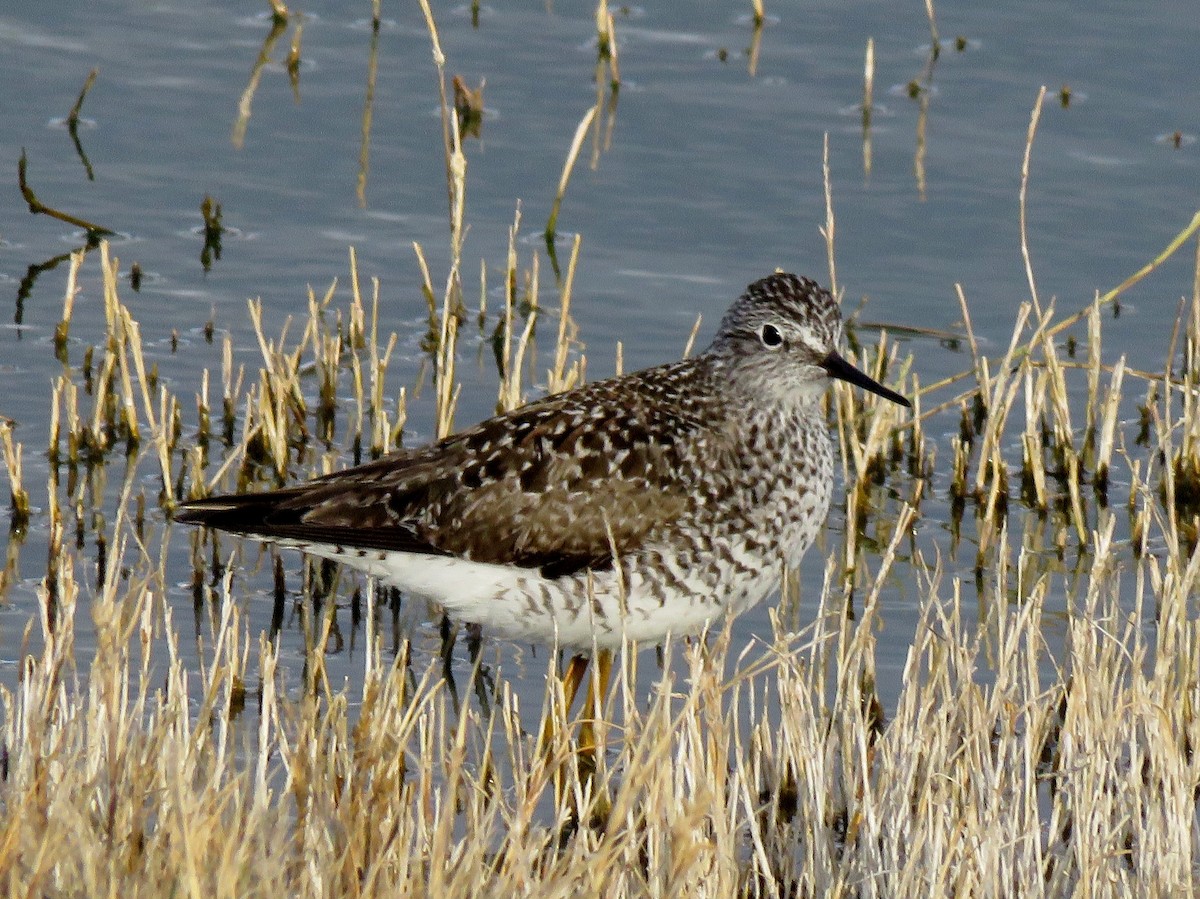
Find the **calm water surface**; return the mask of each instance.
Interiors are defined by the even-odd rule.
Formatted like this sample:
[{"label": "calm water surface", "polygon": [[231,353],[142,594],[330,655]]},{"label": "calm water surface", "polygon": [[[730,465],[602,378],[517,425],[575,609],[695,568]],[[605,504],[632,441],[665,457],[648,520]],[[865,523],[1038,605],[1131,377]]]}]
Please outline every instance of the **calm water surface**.
[{"label": "calm water surface", "polygon": [[[1028,234],[1040,294],[1073,311],[1153,257],[1200,207],[1198,27],[1192,3],[941,3],[936,8],[942,39],[967,38],[961,52],[948,45],[931,71],[923,105],[904,86],[927,73],[929,31],[921,3],[771,3],[751,75],[749,4],[668,4],[615,10],[623,82],[609,141],[586,143],[559,220],[561,230],[584,235],[573,304],[593,378],[610,373],[618,340],[628,369],[677,358],[697,314],[706,340],[729,301],[749,282],[779,266],[828,280],[823,237],[822,142],[828,133],[837,225],[837,267],[847,302],[873,321],[953,330],[959,316],[954,284],[964,286],[984,349],[996,353],[1006,344],[1017,307],[1029,294],[1019,247],[1018,186],[1026,128],[1040,85],[1050,89],[1033,155]],[[365,190],[357,194],[371,32],[368,4],[306,3],[298,93],[283,68],[291,28],[269,49],[242,141],[233,140],[239,105],[271,28],[259,3],[47,2],[0,9],[0,169],[8,177],[0,209],[0,370],[7,386],[0,407],[26,448],[25,482],[45,509],[45,444],[51,380],[63,371],[52,351],[67,267],[39,268],[82,243],[78,229],[26,212],[15,182],[22,147],[39,199],[118,231],[112,251],[147,272],[140,292],[122,291],[165,378],[186,399],[221,356],[201,335],[206,321],[232,334],[242,362],[258,358],[245,300],[262,297],[269,334],[306,310],[307,292],[346,278],[352,245],[363,277],[381,279],[386,326],[401,337],[389,384],[413,388],[421,378],[425,307],[412,242],[422,244],[439,285],[448,265],[445,182],[435,80],[427,32],[415,4],[384,3]],[[575,124],[596,98],[593,8],[589,3],[485,5],[475,26],[466,7],[436,5],[448,73],[486,84],[482,137],[468,140],[466,294],[476,295],[480,259],[498,287],[514,207],[520,201],[527,236],[541,231]],[[1135,368],[1160,370],[1179,297],[1189,292],[1193,268],[1185,252],[1130,292],[1106,330],[1106,356],[1124,353]],[[10,685],[45,563],[46,522],[36,514],[21,551],[18,580],[0,600],[0,680]],[[462,338],[460,426],[492,412],[495,379],[478,331]],[[916,593],[902,575],[888,601],[880,662],[898,672],[915,625]],[[72,362],[104,335],[97,265],[89,260],[72,327]],[[931,337],[909,341],[923,384],[960,371],[968,358]],[[210,272],[201,267],[200,203],[207,194],[221,203],[228,233]],[[876,72],[870,172],[866,171],[859,104],[867,39],[875,40]],[[61,123],[90,69],[100,69],[78,135],[94,181]],[[192,614],[186,539],[174,538],[177,621]],[[254,631],[269,626],[268,578],[241,585]],[[430,439],[432,396],[429,390],[409,404],[408,445]],[[923,507],[922,539],[945,545],[938,502]],[[808,602],[819,588],[823,567],[813,551],[801,577]],[[437,646],[436,624],[414,615],[418,653]],[[353,679],[358,663],[347,647],[330,660],[333,672]],[[737,623],[744,636],[769,632],[764,608]],[[299,657],[303,642],[291,621],[283,634],[285,653]],[[941,439],[958,430],[956,414],[930,428]],[[142,470],[147,495],[159,491],[152,464]],[[532,236],[521,245],[524,266],[539,246]],[[841,521],[835,514],[826,548],[836,547]],[[518,664],[522,648],[491,647]],[[531,695],[540,696],[540,679],[525,673]]]}]

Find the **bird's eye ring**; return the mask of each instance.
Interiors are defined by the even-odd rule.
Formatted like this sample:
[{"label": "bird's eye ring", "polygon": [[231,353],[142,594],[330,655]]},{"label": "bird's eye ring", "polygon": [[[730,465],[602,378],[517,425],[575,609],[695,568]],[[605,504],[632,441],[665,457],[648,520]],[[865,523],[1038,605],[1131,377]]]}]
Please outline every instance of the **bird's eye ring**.
[{"label": "bird's eye ring", "polygon": [[769,323],[762,326],[759,333],[760,339],[764,346],[772,348],[779,347],[783,342],[783,336],[777,327]]}]

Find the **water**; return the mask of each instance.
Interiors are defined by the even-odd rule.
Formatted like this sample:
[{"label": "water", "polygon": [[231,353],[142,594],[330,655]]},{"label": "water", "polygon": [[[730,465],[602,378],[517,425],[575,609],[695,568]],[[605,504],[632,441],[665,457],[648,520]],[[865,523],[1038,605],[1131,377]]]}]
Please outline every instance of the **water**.
[{"label": "water", "polygon": [[[1050,88],[1033,151],[1028,211],[1030,248],[1040,296],[1074,311],[1152,258],[1200,207],[1195,111],[1200,94],[1191,3],[1048,5],[1029,0],[995,10],[971,3],[941,3],[936,12],[943,42],[969,38],[962,53],[947,44],[926,80],[925,109],[904,88],[927,73],[929,31],[920,4],[771,4],[752,76],[745,51],[753,39],[746,9],[692,4],[614,10],[623,80],[609,142],[586,141],[559,219],[560,230],[584,235],[573,304],[593,378],[610,373],[619,340],[627,370],[678,357],[697,314],[706,340],[729,301],[749,282],[778,266],[826,279],[822,143],[829,134],[839,284],[870,321],[952,330],[959,316],[954,284],[963,285],[984,350],[996,354],[1006,345],[1018,304],[1030,296],[1019,244],[1017,197],[1026,132],[1039,85]],[[348,247],[355,247],[363,277],[381,279],[386,327],[401,334],[390,384],[416,385],[425,311],[412,241],[422,244],[439,286],[447,265],[446,190],[429,38],[416,6],[384,4],[364,197],[357,195],[371,35],[368,4],[306,4],[297,99],[283,65],[292,29],[279,36],[261,73],[240,147],[234,138],[239,105],[271,28],[258,5],[110,2],[46,3],[0,12],[0,154],[11,180],[0,214],[0,297],[8,297],[0,339],[0,369],[11,386],[0,404],[26,448],[25,481],[44,510],[46,419],[66,265],[35,274],[38,266],[80,245],[79,229],[26,212],[15,187],[16,159],[26,148],[30,183],[42,201],[111,228],[124,270],[136,260],[147,274],[140,292],[122,291],[165,378],[186,398],[221,357],[202,337],[206,322],[233,334],[240,360],[252,365],[258,353],[245,310],[246,298],[262,297],[269,334],[305,311],[307,290],[346,280]],[[535,251],[575,125],[597,96],[592,8],[532,3],[520,8],[484,7],[474,28],[467,7],[435,9],[450,73],[486,83],[482,138],[468,140],[466,295],[474,297],[481,258],[496,289],[516,203],[524,215],[523,266]],[[1189,292],[1193,265],[1184,252],[1122,298],[1120,319],[1106,326],[1106,359],[1124,352],[1133,368],[1161,370],[1179,296]],[[10,684],[45,557],[45,521],[36,515],[21,553],[20,579],[0,601],[0,677]],[[477,332],[463,336],[460,426],[491,413],[495,378]],[[104,333],[96,264],[89,262],[72,323],[72,362]],[[900,577],[880,657],[899,670],[915,620],[916,596]],[[964,352],[920,336],[908,339],[923,384],[967,367]],[[201,266],[200,205],[206,194],[221,203],[228,233],[209,272]],[[865,171],[861,117],[863,55],[868,37],[874,37],[876,65],[870,172]],[[101,72],[83,107],[80,141],[96,177],[91,181],[61,121],[93,66]],[[409,404],[409,446],[432,436],[432,392]],[[175,537],[178,621],[191,614],[185,541]],[[246,588],[253,627],[268,626],[267,577]],[[413,625],[426,652],[436,644],[436,626],[417,613]],[[923,535],[944,546],[934,504],[924,507]],[[822,577],[815,551],[802,576],[810,600]],[[761,608],[737,623],[745,635],[767,632]],[[956,433],[959,419],[951,412],[931,424],[935,436]],[[302,642],[290,617],[283,639],[298,660]],[[157,489],[149,464],[143,472],[150,497]],[[1179,149],[1162,137],[1182,130]]]}]

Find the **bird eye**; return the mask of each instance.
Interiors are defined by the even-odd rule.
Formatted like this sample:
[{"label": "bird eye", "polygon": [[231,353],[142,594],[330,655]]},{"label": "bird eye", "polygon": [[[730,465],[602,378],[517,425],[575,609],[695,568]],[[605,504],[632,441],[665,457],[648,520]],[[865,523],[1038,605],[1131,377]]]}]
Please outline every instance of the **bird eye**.
[{"label": "bird eye", "polygon": [[764,324],[760,331],[760,339],[764,346],[773,348],[780,346],[783,342],[783,338],[778,328],[771,324]]}]

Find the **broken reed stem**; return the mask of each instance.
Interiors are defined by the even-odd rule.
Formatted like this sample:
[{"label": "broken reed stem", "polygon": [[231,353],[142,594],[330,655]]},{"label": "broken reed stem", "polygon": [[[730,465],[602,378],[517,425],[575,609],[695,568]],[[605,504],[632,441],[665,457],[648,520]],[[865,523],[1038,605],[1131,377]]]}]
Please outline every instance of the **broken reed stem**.
[{"label": "broken reed stem", "polygon": [[13,426],[9,421],[0,421],[0,443],[3,449],[4,460],[10,486],[10,531],[17,532],[24,531],[29,522],[31,509],[29,495],[23,485],[22,446],[12,440]]},{"label": "broken reed stem", "polygon": [[[508,248],[506,262],[504,294],[505,302],[501,324],[501,345],[499,353],[499,377],[497,407],[499,412],[508,411],[520,403],[519,369],[514,373],[511,354],[512,350],[515,281],[517,265],[515,240],[520,218],[520,211],[519,206],[515,214],[514,223],[508,230]],[[531,312],[531,316],[537,313],[535,308]],[[511,404],[508,397],[512,397]]]},{"label": "broken reed stem", "polygon": [[365,316],[355,250],[350,247],[350,260],[351,318],[345,339],[350,349],[349,359],[355,403],[354,440],[354,454],[361,461],[364,425],[370,412],[368,406],[372,399],[366,393],[359,350],[364,347],[366,341],[365,326]]},{"label": "broken reed stem", "polygon": [[436,436],[439,440],[453,432],[453,417],[461,387],[455,383],[455,366],[458,318],[451,304],[452,292],[448,289],[444,296],[438,349],[436,355],[435,381],[436,387]]},{"label": "broken reed stem", "polygon": [[1033,108],[1027,133],[1021,170],[1021,181],[1019,195],[1019,227],[1021,251],[1028,283],[1035,313],[1040,317],[1041,311],[1029,249],[1027,225],[1027,201],[1032,149],[1040,116],[1047,90],[1042,84]]},{"label": "broken reed stem", "polygon": [[299,76],[301,64],[301,53],[303,29],[304,24],[302,20],[299,20],[294,30],[285,65],[293,88],[295,99],[299,102]]},{"label": "broken reed stem", "polygon": [[162,478],[163,497],[170,497],[172,492],[170,424],[177,415],[177,407],[173,398],[167,392],[165,386],[160,393],[160,416],[155,415],[145,364],[139,326],[126,311],[126,325],[129,342],[129,352],[133,361],[144,410],[154,444]]},{"label": "broken reed stem", "polygon": [[690,357],[695,345],[696,340],[702,323],[702,315],[698,314],[696,319],[685,343],[681,356],[684,358]]},{"label": "broken reed stem", "polygon": [[66,286],[64,293],[62,316],[55,329],[54,340],[56,355],[60,361],[66,363],[66,351],[75,298],[79,293],[78,280],[78,275],[87,251],[81,250],[71,253]]},{"label": "broken reed stem", "polygon": [[130,352],[134,347],[133,338],[129,326],[132,320],[127,311],[120,303],[117,288],[117,272],[118,260],[109,256],[109,248],[106,242],[101,245],[101,259],[104,287],[105,305],[110,317],[109,345],[116,348],[116,372],[120,378],[120,396],[122,413],[120,423],[124,427],[128,450],[133,451],[141,443],[141,432],[136,407],[133,384],[134,377],[130,364]]},{"label": "broken reed stem", "polygon": [[580,368],[578,361],[567,372],[566,363],[575,328],[570,316],[570,305],[576,266],[582,239],[577,233],[574,238],[566,276],[563,282],[560,297],[560,309],[554,365],[548,377],[548,393],[555,393],[570,389],[579,382]]},{"label": "broken reed stem", "polygon": [[[391,451],[393,431],[389,426],[384,400],[384,393],[387,369],[393,352],[398,342],[398,335],[392,331],[382,356],[379,351],[379,315],[380,283],[378,278],[372,278],[372,301],[368,344],[370,375],[371,457],[377,458]],[[402,427],[405,419],[404,394],[402,389],[396,411],[396,430]]]},{"label": "broken reed stem", "polygon": [[365,209],[367,205],[366,192],[369,169],[374,100],[378,70],[380,22],[380,8],[381,0],[373,0],[372,9],[372,33],[368,56],[367,71],[360,131],[360,139],[359,164],[356,182],[356,195],[360,208]]},{"label": "broken reed stem", "polygon": [[517,231],[515,221],[510,233],[510,263],[513,267],[509,270],[506,282],[504,331],[502,356],[503,367],[498,402],[498,411],[511,411],[524,403],[525,399],[522,392],[522,379],[528,353],[533,344],[533,334],[541,310],[539,296],[539,284],[540,262],[536,253],[531,256],[529,275],[529,307],[524,327],[518,340],[515,353],[512,349],[513,312],[515,307],[516,269],[515,240]]},{"label": "broken reed stem", "polygon": [[457,119],[448,100],[445,78],[445,56],[441,48],[438,30],[428,0],[418,0],[425,19],[427,31],[430,39],[433,62],[438,75],[439,109],[442,132],[445,167],[447,176],[448,205],[453,219],[455,203],[455,192],[453,182],[453,167],[451,159],[454,143],[451,132],[453,124]]},{"label": "broken reed stem", "polygon": [[[441,48],[439,34],[428,0],[419,0],[425,18],[437,75],[448,195],[450,234],[450,267],[446,279],[438,328],[438,342],[435,355],[435,383],[437,402],[437,437],[444,437],[453,430],[453,415],[459,388],[454,382],[454,357],[457,338],[458,317],[465,307],[462,300],[461,267],[462,244],[465,237],[464,223],[467,159],[462,149],[459,121],[448,100],[445,75],[445,56]],[[433,314],[434,308],[433,291],[428,269],[419,247],[415,245],[421,265],[427,299]]]},{"label": "broken reed stem", "polygon": [[1116,440],[1116,430],[1123,382],[1125,357],[1121,356],[1113,371],[1101,413],[1101,422],[1094,471],[1094,485],[1103,492],[1107,489],[1110,467]]},{"label": "broken reed stem", "polygon": [[264,71],[273,58],[273,47],[286,28],[288,17],[288,11],[282,0],[268,0],[273,7],[272,26],[264,40],[252,69],[250,76],[238,102],[238,113],[231,131],[231,142],[236,149],[242,149],[252,113],[253,101]]},{"label": "broken reed stem", "polygon": [[574,135],[561,173],[551,211],[544,233],[548,246],[552,248],[557,231],[557,221],[562,201],[569,183],[570,177],[588,129],[598,110],[598,105],[593,105],[584,115],[577,127]]},{"label": "broken reed stem", "polygon": [[818,229],[825,241],[830,282],[830,291],[832,295],[840,300],[840,295],[837,280],[834,246],[835,242],[836,225],[833,207],[831,173],[829,158],[829,133],[825,132],[823,138],[822,166],[825,206],[825,223]]}]

